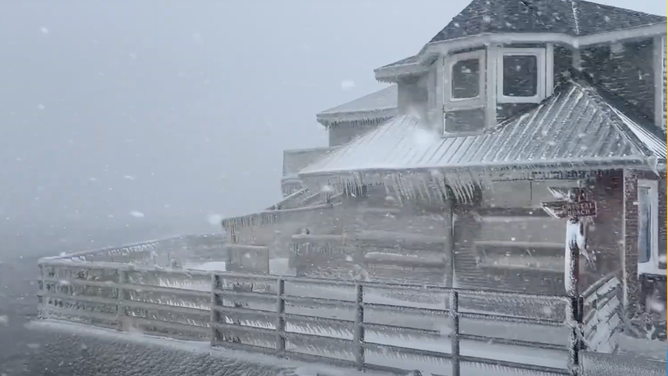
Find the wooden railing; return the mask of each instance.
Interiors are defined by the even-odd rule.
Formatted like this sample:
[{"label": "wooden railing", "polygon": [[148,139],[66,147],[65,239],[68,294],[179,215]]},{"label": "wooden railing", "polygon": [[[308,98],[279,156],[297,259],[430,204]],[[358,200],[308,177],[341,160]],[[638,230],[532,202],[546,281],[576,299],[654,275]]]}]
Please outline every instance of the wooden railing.
[{"label": "wooden railing", "polygon": [[[486,297],[513,301],[518,298],[565,308],[577,303],[565,297],[454,289],[436,286],[275,277],[271,276],[133,267],[126,264],[49,259],[40,261],[41,276],[39,295],[40,318],[63,320],[116,329],[184,339],[208,341],[214,346],[258,352],[283,357],[353,367],[361,370],[400,371],[430,368],[433,374],[454,375],[469,375],[467,368],[491,367],[532,371],[547,375],[577,375],[581,336],[566,338],[571,328],[579,328],[581,324],[569,317],[566,321],[533,317],[523,317],[484,312],[466,311],[460,303],[466,299]],[[563,341],[554,342],[488,336],[462,329],[462,325],[469,328],[480,325],[515,326],[520,330],[537,331],[563,328]],[[384,297],[383,291],[399,291],[439,295],[443,303],[439,306],[414,306]],[[530,361],[517,360],[515,354],[539,349],[547,353]],[[497,350],[477,350],[493,346]],[[544,356],[550,361],[543,363]]]},{"label": "wooden railing", "polygon": [[621,292],[622,284],[618,277],[617,273],[612,273],[598,280],[583,293],[583,333],[585,345],[589,350],[597,352],[612,353],[617,349],[617,345],[615,335],[622,329],[621,310],[622,306],[621,301]]}]

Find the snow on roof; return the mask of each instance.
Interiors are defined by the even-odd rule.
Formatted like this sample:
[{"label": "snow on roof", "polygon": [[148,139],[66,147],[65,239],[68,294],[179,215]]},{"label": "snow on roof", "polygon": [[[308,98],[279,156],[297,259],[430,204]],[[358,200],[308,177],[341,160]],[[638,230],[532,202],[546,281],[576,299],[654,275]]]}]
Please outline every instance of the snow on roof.
[{"label": "snow on roof", "polygon": [[408,64],[416,63],[418,60],[417,54],[394,62],[386,65],[380,68],[384,68]]},{"label": "snow on roof", "polygon": [[606,102],[595,89],[587,84],[572,81],[560,87],[555,95],[522,116],[511,119],[484,134],[465,136],[443,137],[424,124],[416,117],[409,115],[397,116],[382,126],[366,134],[300,171],[300,177],[324,175],[335,176],[353,172],[376,170],[465,169],[475,167],[484,169],[492,167],[574,165],[608,166],[612,164],[646,164],[651,157],[666,159],[666,140],[654,135],[638,122],[624,120],[617,109]]},{"label": "snow on roof", "polygon": [[366,119],[372,117],[376,114],[379,116],[392,116],[396,115],[398,89],[396,85],[392,85],[388,87],[327,110],[323,111],[316,115],[319,121],[325,120],[336,121],[336,117],[344,114],[349,115],[345,120],[351,120],[350,115],[359,115],[359,119]]},{"label": "snow on roof", "polygon": [[667,17],[644,13],[622,8],[594,3],[582,0],[473,0],[467,7],[454,17],[452,21],[436,35],[432,38],[431,42],[450,40],[485,33],[516,33],[520,32],[539,33],[543,32],[568,34],[578,36],[628,29],[665,22]]},{"label": "snow on roof", "polygon": [[647,128],[634,121],[613,106],[609,106],[612,111],[637,138],[642,144],[648,148],[650,152],[656,156],[657,158],[665,160],[667,156],[666,142],[665,138],[658,136]]}]

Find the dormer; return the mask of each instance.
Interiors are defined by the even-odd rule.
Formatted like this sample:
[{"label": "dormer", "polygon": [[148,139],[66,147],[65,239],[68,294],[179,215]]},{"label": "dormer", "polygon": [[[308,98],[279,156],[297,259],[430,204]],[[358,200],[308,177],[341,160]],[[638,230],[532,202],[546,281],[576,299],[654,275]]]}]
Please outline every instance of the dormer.
[{"label": "dormer", "polygon": [[621,100],[628,103],[665,131],[665,50],[666,18],[580,0],[474,0],[414,56],[377,69],[376,76],[379,81],[399,83],[399,113],[408,113],[401,105],[401,98],[422,112],[421,117],[445,136],[473,135],[489,131],[505,120],[526,112],[551,96],[555,87],[575,70],[580,70]]},{"label": "dormer", "polygon": [[393,117],[397,115],[397,107],[398,89],[397,85],[392,85],[388,87],[321,112],[316,115],[317,121],[327,129],[329,136],[329,147],[334,147],[342,145],[378,126]]}]

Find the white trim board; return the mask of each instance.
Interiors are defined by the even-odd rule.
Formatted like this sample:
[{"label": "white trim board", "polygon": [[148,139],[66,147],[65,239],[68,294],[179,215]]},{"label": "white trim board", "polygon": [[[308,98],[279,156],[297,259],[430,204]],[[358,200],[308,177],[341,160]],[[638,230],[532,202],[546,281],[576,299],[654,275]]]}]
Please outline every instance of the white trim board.
[{"label": "white trim board", "polygon": [[[638,275],[646,274],[649,275],[666,275],[666,270],[659,269],[659,213],[658,190],[658,182],[655,180],[651,180],[639,179],[637,182],[637,194],[636,201],[639,206],[639,192],[641,187],[649,189],[651,213],[650,221],[651,229],[651,250],[650,261],[643,263],[638,263]],[[640,227],[638,222],[637,244],[639,243],[640,237]],[[637,210],[638,220],[640,219],[640,209]],[[638,246],[638,254],[641,252]]]}]

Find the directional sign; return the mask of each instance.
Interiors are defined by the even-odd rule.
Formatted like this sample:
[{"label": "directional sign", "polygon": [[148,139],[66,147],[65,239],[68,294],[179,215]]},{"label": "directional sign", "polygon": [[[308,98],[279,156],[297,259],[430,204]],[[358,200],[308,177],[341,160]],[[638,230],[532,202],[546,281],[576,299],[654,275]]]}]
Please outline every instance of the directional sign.
[{"label": "directional sign", "polygon": [[550,215],[556,218],[579,217],[585,217],[596,216],[596,203],[592,201],[569,202],[567,201],[554,201],[552,202],[546,202],[542,203],[543,209]]}]

